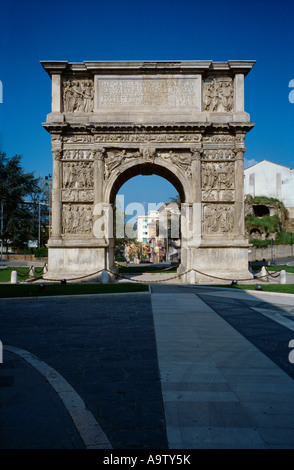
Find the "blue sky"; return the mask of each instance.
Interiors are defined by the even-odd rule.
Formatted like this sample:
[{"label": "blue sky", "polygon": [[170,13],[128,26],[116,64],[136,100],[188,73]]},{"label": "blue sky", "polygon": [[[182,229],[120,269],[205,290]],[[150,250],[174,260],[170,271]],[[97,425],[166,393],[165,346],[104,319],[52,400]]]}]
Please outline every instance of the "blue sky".
[{"label": "blue sky", "polygon": [[[0,13],[1,34],[0,45],[1,62],[0,79],[3,84],[3,101],[0,105],[0,149],[9,155],[22,154],[24,169],[44,176],[52,172],[50,135],[41,126],[50,110],[51,98],[51,81],[40,64],[40,60],[64,60],[76,62],[90,60],[256,60],[255,65],[245,80],[245,107],[256,127],[246,136],[246,159],[249,164],[265,159],[294,168],[293,136],[294,132],[294,103],[289,102],[289,81],[294,78],[294,30],[293,26],[294,8],[293,1],[254,1],[238,2],[234,1],[150,0],[146,2],[131,0],[89,0],[85,2],[78,0],[47,1],[25,0],[2,1]],[[177,194],[172,186],[158,177],[138,177],[124,184],[123,191],[128,193],[126,200],[158,202]]]}]

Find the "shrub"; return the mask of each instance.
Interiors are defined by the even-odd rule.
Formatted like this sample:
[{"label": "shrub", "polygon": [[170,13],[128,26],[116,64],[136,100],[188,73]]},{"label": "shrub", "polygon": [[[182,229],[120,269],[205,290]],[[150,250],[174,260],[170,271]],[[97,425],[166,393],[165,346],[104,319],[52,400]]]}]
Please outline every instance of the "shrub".
[{"label": "shrub", "polygon": [[267,237],[270,233],[277,232],[280,230],[281,224],[280,218],[276,215],[270,216],[266,216],[261,218],[253,216],[252,214],[248,214],[245,218],[245,224],[247,229],[249,230],[256,229],[260,229],[263,233],[264,231]]},{"label": "shrub", "polygon": [[48,249],[46,247],[42,247],[35,250],[35,256],[38,258],[43,257],[47,257],[48,255]]},{"label": "shrub", "polygon": [[266,247],[271,244],[271,240],[264,240],[256,239],[252,239],[250,242],[252,245],[258,248]]},{"label": "shrub", "polygon": [[276,235],[275,240],[275,244],[290,244],[294,243],[294,234],[293,234],[289,232],[278,232]]}]

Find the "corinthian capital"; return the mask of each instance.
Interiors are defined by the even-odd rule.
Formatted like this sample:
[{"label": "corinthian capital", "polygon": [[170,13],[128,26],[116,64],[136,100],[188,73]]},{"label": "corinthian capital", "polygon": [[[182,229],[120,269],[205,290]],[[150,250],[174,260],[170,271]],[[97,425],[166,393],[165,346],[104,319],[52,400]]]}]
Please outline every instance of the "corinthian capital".
[{"label": "corinthian capital", "polygon": [[197,148],[192,147],[191,149],[190,147],[191,155],[192,160],[200,160],[201,158],[201,153],[199,149]]},{"label": "corinthian capital", "polygon": [[239,149],[236,151],[235,158],[237,160],[243,160],[244,158],[245,149]]},{"label": "corinthian capital", "polygon": [[62,157],[62,151],[60,149],[56,149],[52,151],[53,156],[53,160],[57,160],[57,161],[61,159]]},{"label": "corinthian capital", "polygon": [[104,161],[105,151],[105,149],[104,148],[100,148],[98,149],[94,149],[93,154],[94,159],[97,160]]}]

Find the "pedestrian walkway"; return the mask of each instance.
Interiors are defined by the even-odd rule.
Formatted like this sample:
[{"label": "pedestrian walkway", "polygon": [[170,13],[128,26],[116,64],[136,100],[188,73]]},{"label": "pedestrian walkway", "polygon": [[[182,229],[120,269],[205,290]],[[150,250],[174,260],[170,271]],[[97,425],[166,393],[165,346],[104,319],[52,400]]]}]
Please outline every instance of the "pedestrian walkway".
[{"label": "pedestrian walkway", "polygon": [[0,366],[1,373],[0,380],[0,418],[1,422],[0,445],[1,449],[61,449],[84,449],[85,445],[78,432],[65,407],[56,392],[38,370],[31,366],[17,354],[4,350],[4,362]]},{"label": "pedestrian walkway", "polygon": [[[85,449],[92,446],[85,438],[98,429],[94,448],[109,449],[269,449],[294,448],[294,365],[289,360],[289,341],[294,338],[294,304],[291,296],[224,289],[157,284],[151,287],[151,295],[114,296],[102,295],[87,297],[0,301],[1,339],[4,345],[4,362],[0,366],[0,392],[1,448]],[[82,419],[74,419],[78,416],[77,403],[84,414]]]},{"label": "pedestrian walkway", "polygon": [[[190,293],[153,293],[152,300],[167,431],[169,447],[176,449],[229,449],[244,448],[248,449],[277,448],[294,448],[294,380],[213,310],[204,300],[214,295],[216,299],[222,298],[225,308],[230,309],[228,293],[219,292],[205,292],[200,296]],[[233,314],[238,317],[244,315],[244,309],[234,310]],[[239,293],[235,293],[238,303],[245,299],[249,304],[248,295],[237,298]],[[294,337],[293,330],[288,337]],[[255,334],[263,333],[255,329]]]}]

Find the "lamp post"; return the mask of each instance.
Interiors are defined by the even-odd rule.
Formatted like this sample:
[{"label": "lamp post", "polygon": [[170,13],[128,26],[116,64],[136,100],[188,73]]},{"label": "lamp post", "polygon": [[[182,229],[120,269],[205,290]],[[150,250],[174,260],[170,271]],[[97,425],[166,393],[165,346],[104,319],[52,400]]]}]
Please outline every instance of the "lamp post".
[{"label": "lamp post", "polygon": [[41,204],[40,199],[40,194],[39,197],[39,212],[38,229],[38,248],[40,248],[41,236],[41,219],[40,208]]},{"label": "lamp post", "polygon": [[46,175],[45,178],[46,182],[45,185],[48,186],[48,191],[49,209],[49,232],[48,234],[50,239],[51,234],[52,220],[52,214],[51,210],[52,206],[52,196],[51,192],[52,188],[52,176],[50,173],[47,177]]},{"label": "lamp post", "polygon": [[26,204],[31,204],[35,206],[37,203],[39,207],[38,212],[38,248],[42,247],[41,246],[41,211],[40,206],[42,205],[46,206],[48,204],[44,203],[41,203],[40,200],[40,194],[39,197],[39,202],[25,201],[22,202]]}]

